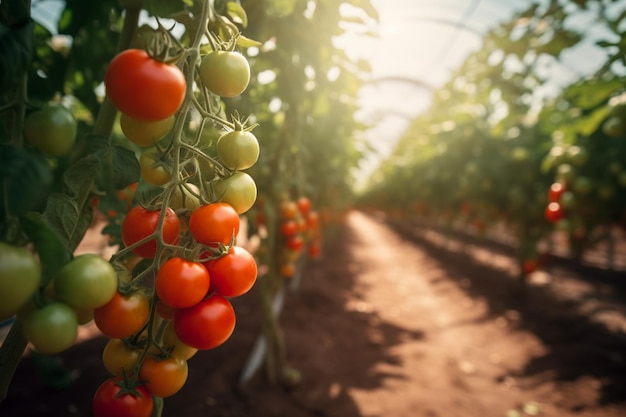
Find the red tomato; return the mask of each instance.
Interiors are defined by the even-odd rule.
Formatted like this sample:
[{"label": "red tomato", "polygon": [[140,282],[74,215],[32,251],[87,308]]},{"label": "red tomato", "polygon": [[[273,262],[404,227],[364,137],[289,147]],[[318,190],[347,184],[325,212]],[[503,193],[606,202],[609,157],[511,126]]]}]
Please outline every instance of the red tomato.
[{"label": "red tomato", "polygon": [[239,296],[249,291],[255,282],[257,275],[257,265],[253,256],[244,248],[237,246],[233,246],[227,254],[219,258],[204,263],[211,277],[211,290],[226,297],[234,297]]},{"label": "red tomato", "polygon": [[281,233],[285,236],[291,236],[298,232],[299,227],[297,222],[294,220],[287,220],[281,224],[280,229]]},{"label": "red tomato", "polygon": [[559,202],[561,195],[566,191],[566,187],[564,183],[554,182],[550,187],[548,195],[550,203],[551,202]]},{"label": "red tomato", "polygon": [[319,242],[313,242],[309,245],[308,252],[308,253],[311,258],[316,258],[320,256],[321,250]]},{"label": "red tomato", "polygon": [[307,215],[309,213],[311,206],[310,200],[306,197],[300,197],[297,201],[296,203],[299,210],[303,215]]},{"label": "red tomato", "polygon": [[319,216],[317,212],[315,211],[311,211],[306,217],[306,219],[307,225],[309,229],[317,229],[319,226]]},{"label": "red tomato", "polygon": [[565,213],[559,203],[555,202],[550,202],[546,208],[544,213],[545,217],[549,222],[554,223],[564,218],[565,218]]},{"label": "red tomato", "polygon": [[137,49],[129,49],[120,53],[110,62],[105,75],[105,84],[107,96],[118,110],[134,119],[145,121],[163,120],[176,113],[183,103],[186,91],[186,83],[184,75],[178,67],[158,61],[150,57],[147,52]]},{"label": "red tomato", "polygon": [[228,245],[231,241],[239,233],[240,221],[239,216],[233,207],[225,203],[213,203],[201,207],[195,210],[191,215],[189,223],[190,231],[195,240],[208,246],[216,246],[219,242]]},{"label": "red tomato", "polygon": [[156,291],[160,301],[174,308],[185,308],[193,306],[202,300],[206,295],[209,289],[210,283],[209,271],[200,263],[186,260],[178,257],[174,257],[167,260],[161,267],[156,275],[155,284]]},{"label": "red tomato", "polygon": [[290,249],[296,251],[297,251],[301,250],[304,244],[304,241],[302,237],[298,235],[296,235],[287,239],[286,246]]},{"label": "red tomato", "polygon": [[107,379],[97,390],[92,403],[93,417],[148,417],[152,414],[153,408],[153,401],[152,396],[144,384],[134,388],[134,392],[123,388],[123,380],[120,378]]},{"label": "red tomato", "polygon": [[174,356],[164,359],[158,359],[148,355],[142,364],[139,373],[139,379],[146,382],[147,389],[154,395],[163,398],[169,397],[179,391],[184,385],[188,376],[188,366],[187,361],[181,358]]},{"label": "red tomato", "polygon": [[[160,210],[150,211],[140,206],[136,206],[128,212],[122,224],[122,240],[125,246],[130,246],[155,232],[161,212]],[[179,220],[175,213],[172,209],[168,208],[166,214],[162,232],[163,240],[169,244],[174,244],[178,243],[181,228]],[[153,239],[134,248],[132,252],[141,257],[146,258],[154,258],[156,253],[157,245],[156,240]]]},{"label": "red tomato", "polygon": [[280,205],[280,214],[283,219],[294,219],[297,217],[298,211],[298,207],[296,203],[292,201],[283,201]]},{"label": "red tomato", "polygon": [[236,320],[234,309],[228,300],[219,294],[214,294],[192,307],[184,309],[179,309],[175,312],[173,324],[176,334],[183,343],[196,349],[205,350],[214,348],[224,343],[230,336],[234,329]]},{"label": "red tomato", "polygon": [[137,292],[127,295],[122,295],[116,292],[112,299],[105,305],[94,310],[94,321],[99,330],[105,335],[111,338],[123,339],[131,336],[140,331],[148,320],[150,311],[148,298],[143,292]]},{"label": "red tomato", "polygon": [[539,265],[537,260],[535,259],[528,259],[523,262],[522,267],[522,271],[525,276],[534,272],[538,269]]}]

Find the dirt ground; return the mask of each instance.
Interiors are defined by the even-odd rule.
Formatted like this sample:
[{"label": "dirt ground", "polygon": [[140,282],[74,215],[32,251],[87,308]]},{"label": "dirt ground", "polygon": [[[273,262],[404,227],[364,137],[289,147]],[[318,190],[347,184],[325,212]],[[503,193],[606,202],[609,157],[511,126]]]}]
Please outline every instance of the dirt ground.
[{"label": "dirt ground", "polygon": [[[261,372],[243,387],[238,384],[243,366],[259,333],[259,295],[256,290],[234,300],[238,323],[233,337],[220,348],[198,354],[189,361],[189,379],[182,391],[165,400],[164,416],[205,417],[515,417],[527,416],[582,417],[614,417],[626,415],[626,357],[625,294],[609,279],[626,279],[625,273],[609,275],[592,268],[573,269],[556,263],[549,271],[535,273],[525,300],[517,290],[516,267],[512,254],[496,247],[406,227],[393,230],[383,218],[353,211],[331,236],[320,261],[307,265],[299,291],[288,294],[281,318],[290,364],[302,373],[301,385],[290,389],[270,386]],[[0,406],[1,417],[90,416],[90,401],[95,389],[107,376],[99,361],[105,338],[89,338],[62,355],[57,363],[47,359],[42,367],[40,358],[28,356],[20,364],[7,399]],[[66,388],[54,389],[43,384],[42,371],[72,376],[73,382]]]}]

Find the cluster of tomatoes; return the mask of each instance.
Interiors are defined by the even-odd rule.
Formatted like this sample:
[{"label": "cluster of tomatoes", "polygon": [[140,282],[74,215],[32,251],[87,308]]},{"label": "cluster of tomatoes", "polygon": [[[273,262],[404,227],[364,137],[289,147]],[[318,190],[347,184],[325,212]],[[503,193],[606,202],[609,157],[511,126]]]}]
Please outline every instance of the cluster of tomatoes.
[{"label": "cluster of tomatoes", "polygon": [[283,247],[279,267],[279,271],[280,275],[286,278],[292,277],[296,270],[296,262],[303,252],[306,243],[308,243],[307,251],[310,258],[317,258],[320,254],[321,236],[319,224],[319,216],[317,211],[311,210],[311,205],[310,200],[306,197],[300,197],[296,201],[286,200],[282,202],[279,207],[280,222],[279,227],[281,239]]},{"label": "cluster of tomatoes", "polygon": [[[103,352],[103,364],[113,377],[101,385],[93,399],[94,416],[113,415],[122,408],[139,416],[149,416],[153,407],[153,396],[163,398],[173,395],[184,386],[188,375],[187,360],[199,350],[211,349],[225,343],[235,328],[235,313],[229,299],[246,293],[254,285],[257,275],[257,265],[253,255],[235,243],[240,226],[240,215],[248,210],[256,200],[256,183],[244,170],[254,165],[259,155],[259,145],[255,136],[238,121],[217,139],[215,156],[208,155],[206,148],[201,148],[196,137],[188,137],[178,117],[186,117],[185,111],[178,111],[185,104],[187,85],[185,76],[177,66],[156,60],[142,50],[131,49],[121,53],[112,60],[105,77],[107,96],[121,113],[120,124],[125,137],[142,149],[139,158],[142,181],[158,191],[148,204],[131,206],[121,225],[121,238],[125,248],[113,257],[113,262],[136,258],[119,276],[114,293],[107,303],[95,309],[94,320],[101,332],[110,338]],[[194,80],[210,93],[223,97],[235,96],[246,90],[250,75],[248,63],[242,55],[233,51],[216,51],[206,54],[193,70]]]}]

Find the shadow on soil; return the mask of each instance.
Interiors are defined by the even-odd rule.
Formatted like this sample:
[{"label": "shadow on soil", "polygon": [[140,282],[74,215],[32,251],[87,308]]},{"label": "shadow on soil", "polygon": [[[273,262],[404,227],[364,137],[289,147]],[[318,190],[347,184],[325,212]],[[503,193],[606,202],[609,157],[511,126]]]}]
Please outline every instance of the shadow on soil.
[{"label": "shadow on soil", "polygon": [[[550,379],[558,381],[573,381],[581,377],[591,376],[602,382],[600,404],[626,403],[626,334],[618,330],[610,330],[605,324],[594,320],[594,313],[603,313],[599,310],[582,313],[580,307],[581,303],[589,298],[608,299],[621,310],[626,303],[626,297],[622,289],[626,280],[626,275],[591,267],[579,266],[559,259],[554,265],[553,274],[591,283],[597,277],[603,284],[594,285],[594,293],[585,300],[560,298],[552,285],[528,286],[525,297],[521,296],[520,283],[514,272],[506,273],[480,261],[464,251],[451,251],[436,244],[422,236],[419,228],[395,227],[389,223],[397,233],[419,245],[423,250],[449,272],[447,276],[455,281],[470,297],[484,299],[488,305],[490,317],[517,317],[517,327],[531,331],[544,343],[548,351],[545,355],[533,358],[514,377],[537,377],[541,381],[541,375],[549,375]],[[466,243],[477,244],[493,252],[514,258],[511,248],[455,233],[454,238]],[[611,287],[605,284],[619,278],[623,281]],[[566,284],[559,282],[559,288]]]}]

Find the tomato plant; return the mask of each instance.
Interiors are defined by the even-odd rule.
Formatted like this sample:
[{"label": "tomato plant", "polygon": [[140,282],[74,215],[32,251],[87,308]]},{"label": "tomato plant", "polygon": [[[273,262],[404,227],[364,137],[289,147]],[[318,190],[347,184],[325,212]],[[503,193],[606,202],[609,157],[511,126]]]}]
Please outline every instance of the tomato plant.
[{"label": "tomato plant", "polygon": [[76,257],[62,268],[53,279],[54,291],[57,297],[72,306],[79,309],[94,309],[102,306],[109,302],[116,292],[117,288],[117,275],[111,264],[98,255],[88,254],[84,254]]},{"label": "tomato plant", "polygon": [[181,106],[185,97],[186,83],[184,75],[178,67],[157,60],[151,57],[146,51],[137,49],[129,49],[118,54],[109,64],[104,79],[107,96],[116,107],[123,113],[136,120],[149,121],[154,121],[166,119],[174,114]]},{"label": "tomato plant", "polygon": [[171,181],[172,175],[166,161],[157,149],[150,149],[142,152],[139,159],[140,169],[142,179],[148,183],[155,186],[162,186]]},{"label": "tomato plant", "polygon": [[[140,206],[136,206],[130,210],[124,219],[122,226],[121,234],[123,243],[127,246],[133,245],[155,233],[159,224],[160,210],[148,210]],[[180,222],[173,209],[167,208],[163,224],[161,229],[162,237],[165,243],[174,244],[178,243],[180,232]],[[141,257],[146,258],[154,258],[157,248],[157,243],[153,238],[144,243],[133,248],[132,252]]]},{"label": "tomato plant", "polygon": [[229,338],[233,331],[235,326],[235,312],[230,302],[222,296],[217,294],[213,294],[194,306],[184,309],[178,309],[175,313],[173,321],[176,334],[183,343],[189,346],[202,350],[206,350],[214,348],[222,344]]},{"label": "tomato plant", "polygon": [[190,261],[176,257],[171,257],[161,267],[157,273],[155,281],[155,286],[156,292],[162,302],[174,308],[185,308],[190,307],[198,303],[205,297],[209,290],[210,284],[210,275],[206,268],[200,263]]},{"label": "tomato plant", "polygon": [[239,53],[232,51],[216,51],[208,54],[203,57],[199,70],[200,76],[205,87],[211,92],[219,96],[226,97],[233,97],[241,94],[247,88],[250,78],[250,68],[246,59]]},{"label": "tomato plant", "polygon": [[94,321],[99,330],[105,335],[111,338],[116,338],[120,339],[129,337],[138,332],[145,326],[149,318],[149,301],[147,296],[141,291],[138,291],[125,295],[116,292],[112,299],[106,304],[94,310]]},{"label": "tomato plant", "polygon": [[131,387],[125,387],[124,382],[120,377],[107,380],[100,385],[96,391],[92,403],[93,417],[150,417],[154,407],[152,395],[144,385],[140,385]]},{"label": "tomato plant", "polygon": [[26,140],[45,154],[50,156],[57,157],[68,154],[74,146],[77,132],[77,124],[71,112],[61,105],[52,104],[35,111],[27,116],[24,122],[24,136]]},{"label": "tomato plant", "polygon": [[31,253],[25,249],[0,242],[0,320],[6,319],[16,313],[30,299],[37,289],[41,281],[41,268],[35,257]]}]

